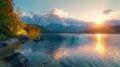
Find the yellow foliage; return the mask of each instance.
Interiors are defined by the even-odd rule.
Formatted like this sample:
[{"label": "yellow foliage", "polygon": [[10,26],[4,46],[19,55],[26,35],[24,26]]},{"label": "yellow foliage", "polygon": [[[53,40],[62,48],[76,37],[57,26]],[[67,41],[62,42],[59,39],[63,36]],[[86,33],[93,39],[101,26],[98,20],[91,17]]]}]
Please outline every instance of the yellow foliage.
[{"label": "yellow foliage", "polygon": [[33,39],[38,36],[39,36],[40,32],[40,29],[33,25],[29,24],[28,25],[27,23],[26,28],[27,35],[29,39]]},{"label": "yellow foliage", "polygon": [[27,35],[26,30],[22,29],[19,29],[16,33],[16,35],[22,35],[20,34]]}]

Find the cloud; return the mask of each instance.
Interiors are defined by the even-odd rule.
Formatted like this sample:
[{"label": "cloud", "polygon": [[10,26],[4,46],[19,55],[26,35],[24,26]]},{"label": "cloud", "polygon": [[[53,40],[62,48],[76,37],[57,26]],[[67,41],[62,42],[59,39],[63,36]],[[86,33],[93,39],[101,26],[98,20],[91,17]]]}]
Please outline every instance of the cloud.
[{"label": "cloud", "polygon": [[73,18],[69,18],[68,15],[69,14],[61,9],[53,8],[55,9],[50,10],[43,14],[38,14],[33,12],[29,12],[29,13],[25,15],[27,16],[23,16],[20,18],[24,21],[30,23],[28,22],[33,23],[41,23],[45,24],[54,23],[65,23],[63,24],[69,23],[73,24],[78,23],[84,23],[84,21],[79,21]]},{"label": "cloud", "polygon": [[120,10],[107,9],[104,10],[96,16],[95,20],[93,21],[96,22],[102,22],[100,23],[110,20],[120,20]]},{"label": "cloud", "polygon": [[26,16],[26,12],[22,11],[21,10],[21,15],[19,16]]},{"label": "cloud", "polygon": [[61,9],[59,9],[55,8],[47,12],[47,15],[55,15],[59,17],[67,17],[68,13],[64,11]]},{"label": "cloud", "polygon": [[101,13],[106,14],[110,14],[112,11],[112,9],[108,9],[106,10],[105,10]]},{"label": "cloud", "polygon": [[105,19],[104,22],[107,26],[114,25],[120,25],[120,10],[107,9],[102,12],[101,17]]},{"label": "cloud", "polygon": [[107,20],[115,19],[119,19],[120,21],[120,10],[116,10],[109,9],[105,10],[104,10],[102,14],[103,14],[103,15],[106,19]]}]

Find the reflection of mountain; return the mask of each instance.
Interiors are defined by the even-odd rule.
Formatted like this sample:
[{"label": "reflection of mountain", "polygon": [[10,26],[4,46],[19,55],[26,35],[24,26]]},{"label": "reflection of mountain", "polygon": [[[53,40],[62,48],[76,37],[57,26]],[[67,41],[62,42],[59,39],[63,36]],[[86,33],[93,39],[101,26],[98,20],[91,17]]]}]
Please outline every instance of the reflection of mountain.
[{"label": "reflection of mountain", "polygon": [[120,20],[110,20],[105,22],[107,23],[102,24],[105,26],[98,27],[94,24],[89,22],[89,23],[83,21],[79,21],[75,19],[69,18],[61,17],[57,15],[53,14],[40,15],[32,14],[31,18],[30,16],[24,16],[20,18],[27,23],[34,24],[43,29],[41,30],[44,32],[54,33],[52,32],[57,33],[119,33],[120,25],[119,27],[120,23]]}]

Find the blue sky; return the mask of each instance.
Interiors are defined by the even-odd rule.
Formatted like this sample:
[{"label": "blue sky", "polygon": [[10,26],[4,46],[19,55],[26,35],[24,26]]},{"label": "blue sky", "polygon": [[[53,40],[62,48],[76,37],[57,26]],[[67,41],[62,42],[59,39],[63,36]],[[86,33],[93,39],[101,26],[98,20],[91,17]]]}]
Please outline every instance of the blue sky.
[{"label": "blue sky", "polygon": [[39,14],[45,13],[47,11],[54,9],[54,8],[61,9],[68,13],[68,16],[72,17],[76,19],[90,21],[94,20],[97,15],[98,15],[104,10],[109,9],[118,10],[120,9],[119,5],[120,7],[120,0],[14,0],[15,5],[15,9],[16,7],[20,7],[22,11],[26,12],[27,13],[31,11]]}]

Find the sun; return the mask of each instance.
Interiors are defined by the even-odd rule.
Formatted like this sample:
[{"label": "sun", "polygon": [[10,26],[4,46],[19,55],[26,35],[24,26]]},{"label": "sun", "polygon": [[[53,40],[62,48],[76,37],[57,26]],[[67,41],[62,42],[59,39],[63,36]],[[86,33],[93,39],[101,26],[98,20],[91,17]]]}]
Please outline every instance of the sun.
[{"label": "sun", "polygon": [[95,19],[94,17],[94,22],[98,25],[99,25],[103,24],[106,20],[107,19],[104,15],[100,14],[99,13],[96,17]]},{"label": "sun", "polygon": [[94,22],[98,25],[102,24],[102,22]]},{"label": "sun", "polygon": [[103,24],[105,20],[103,19],[98,19],[94,21],[97,25],[99,25]]}]

